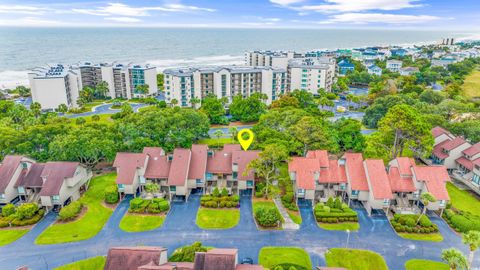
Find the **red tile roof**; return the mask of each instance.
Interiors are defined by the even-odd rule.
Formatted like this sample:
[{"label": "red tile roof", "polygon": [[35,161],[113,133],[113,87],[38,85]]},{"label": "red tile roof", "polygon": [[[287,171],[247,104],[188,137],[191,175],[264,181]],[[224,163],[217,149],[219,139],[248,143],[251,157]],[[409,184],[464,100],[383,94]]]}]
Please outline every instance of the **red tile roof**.
[{"label": "red tile roof", "polygon": [[428,191],[438,200],[449,200],[449,196],[446,187],[446,182],[451,180],[445,166],[414,166],[414,173],[416,177],[417,181],[425,182]]},{"label": "red tile roof", "polygon": [[178,148],[173,151],[173,159],[171,163],[168,179],[168,186],[185,186],[188,175],[188,171],[190,166],[191,156],[191,151],[188,149],[184,149]]},{"label": "red tile roof", "polygon": [[237,265],[235,270],[262,270],[264,269],[263,266],[259,265],[240,264]]},{"label": "red tile roof", "polygon": [[403,176],[411,176],[412,174],[411,166],[415,166],[415,162],[413,158],[405,157],[398,157],[396,158],[397,160],[399,173]]},{"label": "red tile roof", "polygon": [[309,190],[315,190],[315,183],[314,174],[320,171],[319,162],[315,159],[303,157],[293,157],[291,161],[289,162],[288,167],[289,172],[296,172],[296,184],[297,188]]},{"label": "red tile roof", "polygon": [[312,158],[317,159],[320,165],[320,167],[328,167],[329,165],[329,161],[328,154],[327,150],[315,150],[313,151],[308,151],[306,157],[308,158]]},{"label": "red tile roof", "polygon": [[146,265],[152,262],[156,265],[160,264],[160,259],[162,252],[166,252],[166,248],[156,247],[115,247],[109,249],[104,270],[135,270],[142,266]]},{"label": "red tile roof", "polygon": [[377,159],[368,159],[364,161],[368,180],[374,199],[392,199],[393,197],[389,179],[384,165],[383,160]]},{"label": "red tile roof", "polygon": [[206,169],[207,163],[207,158],[208,146],[206,145],[192,145],[191,152],[191,158],[188,179],[203,179],[205,176]]},{"label": "red tile roof", "polygon": [[167,156],[162,148],[158,147],[146,147],[143,149],[143,153],[149,156],[147,167],[145,171],[144,177],[150,179],[167,179],[169,173],[170,167],[170,163]]},{"label": "red tile roof", "polygon": [[461,137],[457,137],[450,141],[448,141],[444,144],[441,146],[446,150],[451,150],[456,148],[466,143],[465,139],[464,139]]},{"label": "red tile roof", "polygon": [[[464,167],[471,171],[473,170],[474,161],[473,163],[472,161],[468,159],[463,156],[455,160],[458,164],[460,164]],[[480,158],[478,158],[479,159],[480,161]]]},{"label": "red tile roof", "polygon": [[472,157],[480,153],[480,141],[472,146],[464,150],[463,153],[471,157]]},{"label": "red tile roof", "polygon": [[116,156],[114,163],[113,162],[113,167],[117,168],[117,175],[116,184],[124,184],[129,185],[133,184],[136,171],[139,168],[143,168],[146,160],[147,159],[147,155],[143,153],[123,153],[119,152]]},{"label": "red tile roof", "polygon": [[237,179],[241,181],[252,180],[254,179],[254,171],[252,170],[248,170],[247,175],[244,175],[245,170],[246,170],[249,163],[259,157],[260,151],[256,151],[252,150],[248,151],[238,150],[240,151],[233,151],[232,154],[232,165],[237,163],[238,171]]},{"label": "red tile roof", "polygon": [[45,180],[42,186],[42,188],[39,194],[41,196],[50,196],[59,195],[62,186],[66,178],[70,178],[74,176],[78,166],[81,164],[77,162],[47,162],[40,176]]},{"label": "red tile roof", "polygon": [[346,166],[347,178],[352,190],[367,191],[369,190],[365,170],[363,164],[363,158],[361,153],[345,153]]},{"label": "red tile roof", "polygon": [[439,126],[435,126],[437,127],[432,128],[431,132],[434,138],[435,138],[443,134],[450,135],[450,132],[449,132],[443,128]]},{"label": "red tile roof", "polygon": [[392,192],[412,192],[416,191],[416,189],[411,176],[407,177],[403,177],[400,175],[400,171],[398,167],[394,166],[390,166],[388,176],[390,184],[390,185]]},{"label": "red tile roof", "polygon": [[41,177],[42,172],[46,164],[42,163],[34,163],[27,169],[23,169],[16,184],[15,183],[15,187],[21,187],[19,186],[32,188],[35,187],[42,187],[43,183],[43,179]]},{"label": "red tile roof", "polygon": [[0,167],[0,193],[4,193],[12,178],[20,163],[23,157],[22,156],[8,155],[6,156],[5,156],[3,161]]},{"label": "red tile roof", "polygon": [[338,160],[329,160],[329,165],[327,169],[326,168],[322,168],[320,169],[320,173],[319,182],[322,183],[347,183],[346,173],[345,166],[343,165],[339,165]]},{"label": "red tile roof", "polygon": [[438,158],[442,160],[448,157],[449,155],[443,152],[443,146],[449,142],[451,140],[446,140],[436,145],[433,150],[432,153],[434,155]]}]

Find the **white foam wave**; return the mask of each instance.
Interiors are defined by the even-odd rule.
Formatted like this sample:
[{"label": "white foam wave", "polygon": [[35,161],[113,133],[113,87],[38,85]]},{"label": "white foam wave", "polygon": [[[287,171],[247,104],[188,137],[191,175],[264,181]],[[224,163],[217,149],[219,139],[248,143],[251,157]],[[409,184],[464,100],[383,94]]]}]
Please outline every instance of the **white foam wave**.
[{"label": "white foam wave", "polygon": [[0,71],[0,89],[10,89],[14,88],[18,86],[28,86],[28,71],[23,71],[7,70],[5,71]]},{"label": "white foam wave", "polygon": [[162,71],[168,68],[172,68],[188,66],[194,66],[217,65],[240,65],[244,64],[244,56],[242,55],[237,56],[227,55],[221,55],[219,56],[212,56],[198,57],[187,59],[166,59],[150,60],[146,62],[157,67],[157,70]]}]

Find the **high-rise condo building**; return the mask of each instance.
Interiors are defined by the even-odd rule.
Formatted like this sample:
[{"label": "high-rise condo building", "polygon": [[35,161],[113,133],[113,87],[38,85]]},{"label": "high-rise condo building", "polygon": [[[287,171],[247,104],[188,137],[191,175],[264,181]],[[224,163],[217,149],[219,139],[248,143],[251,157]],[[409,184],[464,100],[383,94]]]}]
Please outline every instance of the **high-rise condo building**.
[{"label": "high-rise condo building", "polygon": [[318,89],[322,88],[329,92],[331,91],[336,68],[336,64],[333,58],[322,57],[318,58],[303,58],[290,60],[288,66],[288,73],[287,85],[290,92],[296,89],[302,90],[306,90],[315,95],[318,93]]}]

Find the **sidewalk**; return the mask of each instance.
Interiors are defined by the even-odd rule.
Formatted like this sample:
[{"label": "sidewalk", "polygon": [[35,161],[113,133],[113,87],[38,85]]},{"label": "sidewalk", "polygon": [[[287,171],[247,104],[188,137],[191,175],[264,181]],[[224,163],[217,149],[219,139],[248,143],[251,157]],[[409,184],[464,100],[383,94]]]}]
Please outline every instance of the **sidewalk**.
[{"label": "sidewalk", "polygon": [[287,212],[279,198],[278,197],[273,200],[275,204],[278,209],[284,220],[284,223],[282,224],[282,228],[286,230],[297,230],[301,227],[298,224],[294,223],[288,214],[288,212]]}]

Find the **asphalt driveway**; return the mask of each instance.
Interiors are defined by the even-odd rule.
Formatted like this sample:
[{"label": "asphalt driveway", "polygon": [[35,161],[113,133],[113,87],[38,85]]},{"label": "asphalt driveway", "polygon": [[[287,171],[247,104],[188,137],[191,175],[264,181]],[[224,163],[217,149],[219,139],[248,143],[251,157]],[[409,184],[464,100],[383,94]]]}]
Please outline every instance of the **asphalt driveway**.
[{"label": "asphalt driveway", "polygon": [[[314,266],[325,264],[324,253],[330,247],[347,247],[347,233],[339,231],[326,231],[317,226],[314,219],[311,206],[307,204],[301,204],[300,209],[303,221],[299,231],[261,231],[256,228],[252,215],[251,199],[247,196],[241,196],[241,216],[239,224],[235,227],[227,230],[204,230],[197,227],[195,223],[196,214],[199,206],[199,195],[192,195],[187,202],[176,202],[172,203],[171,211],[162,227],[149,232],[133,233],[123,232],[118,226],[121,219],[128,209],[129,199],[122,201],[114,212],[105,226],[99,234],[91,239],[79,242],[54,245],[35,245],[34,240],[55,218],[55,214],[51,213],[21,239],[9,245],[0,248],[0,269],[15,269],[20,266],[27,265],[33,269],[50,269],[74,261],[93,256],[105,255],[109,247],[120,246],[150,245],[167,247],[170,253],[176,248],[200,240],[205,245],[219,247],[239,249],[239,258],[250,257],[257,261],[258,252],[264,246],[297,246],[306,249],[310,255]],[[366,211],[362,209],[356,209],[359,214],[360,230],[356,232],[351,232],[348,247],[353,248],[373,250],[383,255],[390,269],[403,269],[404,262],[413,258],[440,260],[441,249],[456,247],[466,252],[468,248],[461,243],[461,238],[454,233],[443,220],[437,217],[430,217],[437,224],[445,240],[437,243],[415,241],[403,239],[396,235],[385,217],[368,217]],[[476,256],[476,264],[480,265],[480,256]]]}]

